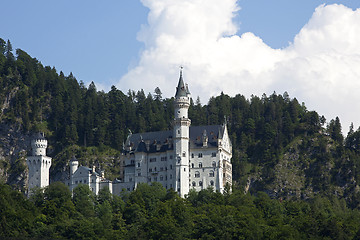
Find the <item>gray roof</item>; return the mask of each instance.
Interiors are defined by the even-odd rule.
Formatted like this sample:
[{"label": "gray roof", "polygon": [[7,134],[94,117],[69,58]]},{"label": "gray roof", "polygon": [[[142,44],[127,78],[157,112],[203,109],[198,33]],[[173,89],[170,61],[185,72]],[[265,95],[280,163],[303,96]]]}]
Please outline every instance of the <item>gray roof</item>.
[{"label": "gray roof", "polygon": [[176,89],[176,92],[175,97],[188,97],[186,96],[190,93],[189,92],[188,88],[184,83],[182,75],[182,69],[180,72],[179,82],[178,85]]},{"label": "gray roof", "polygon": [[[173,149],[173,131],[171,130],[165,131],[151,132],[131,134],[126,141],[125,148],[131,146],[131,151],[140,152],[149,152],[147,153],[156,152],[164,152]],[[205,126],[190,126],[190,148],[203,148],[203,138],[205,133],[208,140],[208,147],[217,147],[217,139],[222,136],[222,132],[224,131],[224,126],[220,125],[209,125]],[[128,153],[129,151],[124,150]]]},{"label": "gray roof", "polygon": [[38,132],[39,133],[35,133],[33,136],[33,139],[38,140],[46,140],[44,136],[44,133]]},{"label": "gray roof", "polygon": [[222,125],[208,125],[206,126],[198,126],[190,127],[190,148],[202,148],[203,146],[203,137],[207,136],[208,140],[208,147],[217,147],[218,145],[218,138],[221,138],[223,130],[224,130]]},{"label": "gray roof", "polygon": [[79,171],[80,169],[84,169],[82,170],[87,171],[92,174],[99,175],[97,172],[93,172],[92,168],[91,168],[84,166],[78,166],[80,167],[76,170]]},{"label": "gray roof", "polygon": [[74,154],[73,156],[70,160],[70,162],[74,161],[78,161],[76,157],[75,156]]}]

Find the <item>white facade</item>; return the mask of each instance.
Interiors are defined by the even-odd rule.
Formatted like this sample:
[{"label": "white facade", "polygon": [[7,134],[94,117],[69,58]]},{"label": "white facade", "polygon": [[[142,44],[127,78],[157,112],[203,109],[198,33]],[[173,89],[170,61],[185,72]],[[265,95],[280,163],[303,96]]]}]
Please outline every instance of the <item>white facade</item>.
[{"label": "white facade", "polygon": [[70,177],[65,183],[70,189],[71,191],[77,186],[80,184],[84,184],[89,186],[90,190],[96,194],[98,194],[99,190],[107,186],[110,192],[111,194],[113,189],[111,181],[105,179],[103,170],[100,174],[96,172],[95,166],[92,167],[94,168],[90,168],[83,166],[79,166],[78,160],[74,157],[70,160]]},{"label": "white facade", "polygon": [[32,193],[30,190],[35,187],[43,188],[49,185],[49,171],[52,162],[50,157],[46,156],[47,140],[45,139],[43,134],[39,133],[33,137],[31,141],[32,155],[27,157],[26,160],[28,167],[29,171],[28,186],[28,194]]},{"label": "white facade", "polygon": [[199,191],[208,187],[212,187],[222,193],[227,182],[231,187],[232,179],[232,166],[231,162],[232,152],[232,146],[228,134],[226,124],[220,125],[198,126],[194,127],[190,126],[191,121],[188,117],[188,109],[190,105],[190,94],[187,85],[184,84],[181,72],[180,77],[175,96],[175,111],[172,131],[165,131],[134,134],[129,135],[125,145],[122,157],[122,161],[124,165],[123,176],[123,181],[113,185],[113,192],[119,192],[122,187],[130,191],[135,189],[138,183],[146,183],[159,182],[167,189],[171,188],[178,192],[181,197],[185,196],[192,189]]}]

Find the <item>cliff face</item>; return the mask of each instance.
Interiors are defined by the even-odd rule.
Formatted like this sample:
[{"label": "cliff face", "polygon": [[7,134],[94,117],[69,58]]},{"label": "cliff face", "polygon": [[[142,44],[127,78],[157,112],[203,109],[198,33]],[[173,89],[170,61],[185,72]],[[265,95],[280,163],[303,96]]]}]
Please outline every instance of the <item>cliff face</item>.
[{"label": "cliff face", "polygon": [[30,138],[29,134],[23,133],[19,124],[10,124],[2,122],[0,125],[0,181],[8,183],[6,184],[14,185],[16,189],[22,190],[26,189],[27,185],[27,178],[28,174],[26,162],[26,158],[27,154],[30,149]]},{"label": "cliff face", "polygon": [[264,170],[265,167],[260,165],[255,167],[258,171],[248,174],[247,178],[248,180],[245,186],[245,191],[255,193],[258,191],[264,191],[274,198],[285,199],[309,199],[318,195],[324,195],[329,197],[344,198],[353,207],[360,207],[360,197],[358,175],[360,162],[358,156],[353,154],[344,149],[342,145],[333,141],[330,137],[325,134],[318,134],[311,137],[296,138],[291,142],[279,157],[277,163],[273,165],[271,169]]}]

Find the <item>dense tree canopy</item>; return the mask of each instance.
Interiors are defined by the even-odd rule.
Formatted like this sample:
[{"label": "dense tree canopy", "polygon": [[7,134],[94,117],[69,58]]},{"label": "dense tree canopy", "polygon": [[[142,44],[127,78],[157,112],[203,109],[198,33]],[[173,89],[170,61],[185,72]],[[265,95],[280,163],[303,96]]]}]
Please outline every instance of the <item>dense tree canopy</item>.
[{"label": "dense tree canopy", "polygon": [[1,196],[0,201],[1,216],[0,223],[0,238],[6,238],[11,237],[15,238],[78,239],[356,239],[360,237],[360,210],[352,210],[347,207],[345,202],[334,198],[330,200],[322,197],[317,197],[310,201],[281,201],[271,198],[263,192],[259,192],[254,196],[237,191],[227,194],[222,194],[215,192],[210,188],[199,192],[191,191],[185,199],[180,198],[173,190],[166,191],[161,185],[156,183],[152,185],[142,184],[133,192],[124,191],[121,196],[113,196],[104,188],[97,197],[93,196],[87,185],[80,185],[74,190],[72,198],[68,188],[63,183],[52,183],[44,191],[36,191],[30,199],[0,183]]}]

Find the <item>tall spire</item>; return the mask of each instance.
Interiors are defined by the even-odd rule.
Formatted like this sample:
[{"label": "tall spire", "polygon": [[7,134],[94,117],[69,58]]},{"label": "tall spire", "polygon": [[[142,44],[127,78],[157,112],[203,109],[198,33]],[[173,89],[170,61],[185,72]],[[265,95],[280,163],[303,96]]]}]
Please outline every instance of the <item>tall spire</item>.
[{"label": "tall spire", "polygon": [[181,65],[180,70],[180,74],[178,86],[177,85],[175,97],[186,97],[188,93],[188,89],[187,87],[184,83],[182,73],[183,68]]}]

